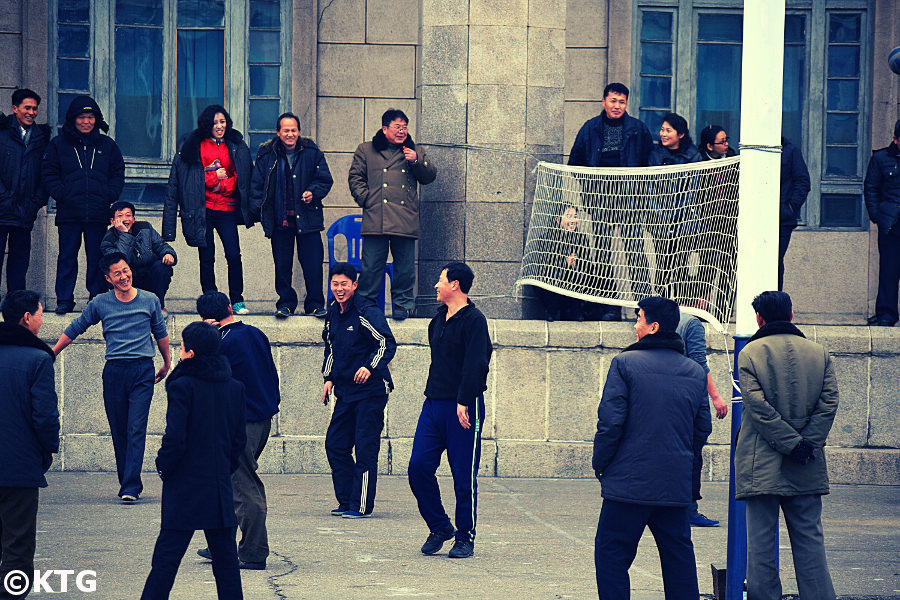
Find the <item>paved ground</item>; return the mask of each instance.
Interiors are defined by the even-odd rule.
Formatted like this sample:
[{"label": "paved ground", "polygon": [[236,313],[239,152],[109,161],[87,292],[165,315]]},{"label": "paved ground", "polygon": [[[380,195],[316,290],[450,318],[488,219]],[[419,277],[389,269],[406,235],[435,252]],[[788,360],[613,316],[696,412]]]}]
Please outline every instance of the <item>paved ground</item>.
[{"label": "paved ground", "polygon": [[[329,477],[316,475],[264,475],[268,493],[271,552],[267,571],[242,571],[246,599],[366,599],[396,597],[522,599],[569,598],[596,598],[593,565],[593,540],[600,503],[598,483],[590,480],[481,479],[478,536],[473,559],[449,560],[445,552],[428,558],[418,551],[427,534],[404,477],[381,477],[375,517],[362,520],[339,519],[327,514],[334,504]],[[36,569],[96,570],[96,591],[88,594],[75,591],[74,576],[69,580],[69,592],[55,596],[100,599],[138,599],[147,573],[159,523],[161,482],[153,475],[145,474],[146,492],[138,505],[124,506],[117,501],[115,474],[63,473],[49,473],[50,487],[42,491]],[[836,486],[825,501],[825,526],[828,556],[838,595],[844,598],[900,598],[900,487]],[[183,563],[171,597],[202,600],[215,598],[215,586],[209,563],[193,554],[206,543],[197,533]],[[693,529],[702,597],[712,598],[710,563],[725,564],[726,528]],[[652,537],[644,537],[632,573],[633,599],[663,599],[661,576]],[[701,510],[712,517],[725,517],[727,484],[705,484]],[[783,529],[781,559],[785,593],[796,592],[786,534]],[[445,499],[453,493],[450,480],[440,480]],[[59,574],[48,580],[56,592],[61,588]]]}]

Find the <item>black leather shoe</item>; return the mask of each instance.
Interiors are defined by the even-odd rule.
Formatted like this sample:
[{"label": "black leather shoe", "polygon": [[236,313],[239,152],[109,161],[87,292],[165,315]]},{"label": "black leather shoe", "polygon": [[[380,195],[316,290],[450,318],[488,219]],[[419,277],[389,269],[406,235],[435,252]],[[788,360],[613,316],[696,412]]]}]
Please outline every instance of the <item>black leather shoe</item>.
[{"label": "black leather shoe", "polygon": [[428,555],[433,555],[441,549],[445,541],[447,541],[454,538],[455,530],[452,525],[447,528],[448,529],[430,532],[426,541],[421,550],[422,553]]},{"label": "black leather shoe", "polygon": [[197,550],[197,555],[208,560],[212,560],[212,555],[209,549],[207,548],[204,548]]},{"label": "black leather shoe", "polygon": [[469,541],[457,539],[448,554],[449,558],[467,558],[473,556],[474,550],[474,543]]},{"label": "black leather shoe", "polygon": [[266,570],[266,562],[252,562],[244,561],[239,559],[239,569],[256,570]]},{"label": "black leather shoe", "polygon": [[892,327],[894,326],[896,322],[892,320],[883,318],[880,318],[875,324],[875,326],[882,327]]}]

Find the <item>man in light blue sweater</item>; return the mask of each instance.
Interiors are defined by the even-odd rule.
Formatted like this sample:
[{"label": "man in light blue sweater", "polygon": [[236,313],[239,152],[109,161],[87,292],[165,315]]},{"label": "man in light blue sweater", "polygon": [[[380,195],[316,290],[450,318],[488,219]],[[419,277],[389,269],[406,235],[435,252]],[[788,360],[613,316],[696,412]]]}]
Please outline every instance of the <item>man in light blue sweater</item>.
[{"label": "man in light blue sweater", "polygon": [[[89,327],[101,322],[106,343],[105,364],[102,376],[104,403],[113,442],[120,488],[118,495],[125,502],[136,502],[142,491],[141,474],[149,409],[153,393],[153,386],[165,377],[170,367],[169,341],[159,299],[152,293],[133,287],[131,271],[123,254],[114,252],[100,258],[100,266],[113,290],[96,296],[62,334],[53,349],[56,356]],[[163,366],[154,374],[154,338],[163,359]]]}]

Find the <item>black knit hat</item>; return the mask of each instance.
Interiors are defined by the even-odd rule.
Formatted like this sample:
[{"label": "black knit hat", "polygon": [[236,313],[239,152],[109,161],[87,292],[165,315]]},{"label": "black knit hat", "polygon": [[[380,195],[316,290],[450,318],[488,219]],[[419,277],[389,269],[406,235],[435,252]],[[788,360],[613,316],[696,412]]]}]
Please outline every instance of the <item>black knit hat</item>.
[{"label": "black knit hat", "polygon": [[105,122],[102,111],[94,99],[89,96],[77,96],[72,101],[66,114],[66,124],[73,125],[76,118],[80,115],[86,113],[92,113],[95,117],[97,122],[95,126],[105,132],[109,132],[109,125]]}]

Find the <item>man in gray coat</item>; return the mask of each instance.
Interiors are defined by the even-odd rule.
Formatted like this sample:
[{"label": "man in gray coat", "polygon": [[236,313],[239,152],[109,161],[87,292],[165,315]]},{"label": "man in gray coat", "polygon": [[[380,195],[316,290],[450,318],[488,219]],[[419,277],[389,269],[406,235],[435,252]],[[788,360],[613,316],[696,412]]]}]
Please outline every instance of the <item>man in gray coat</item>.
[{"label": "man in gray coat", "polygon": [[835,594],[827,565],[821,519],[821,496],[829,492],[824,446],[838,407],[838,388],[829,353],[820,345],[810,341],[791,323],[793,316],[790,295],[779,291],[766,291],[752,301],[759,328],[738,356],[739,373],[744,409],[734,455],[736,498],[746,502],[748,541],[747,579],[748,597],[758,600],[776,600],[783,596],[774,550],[780,507],[789,533],[800,599],[835,600]]}]

